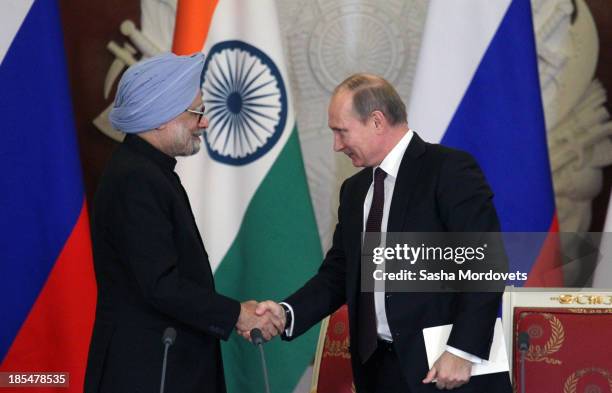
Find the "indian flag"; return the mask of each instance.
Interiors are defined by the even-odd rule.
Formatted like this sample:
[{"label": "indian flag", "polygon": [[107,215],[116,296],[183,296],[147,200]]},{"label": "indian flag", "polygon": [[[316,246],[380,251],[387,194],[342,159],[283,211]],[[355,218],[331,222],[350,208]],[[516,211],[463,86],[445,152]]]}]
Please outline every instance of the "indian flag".
[{"label": "indian flag", "polygon": [[[240,300],[281,299],[302,285],[315,271],[321,260],[321,250],[302,160],[287,70],[285,64],[274,0],[182,0],[178,2],[177,18],[173,50],[182,55],[202,50],[207,55],[202,77],[203,98],[210,123],[200,152],[194,157],[179,161],[178,171],[189,196],[194,214],[212,264],[218,291]],[[291,343],[281,343],[278,338],[265,346],[272,390],[278,392],[292,392],[314,354],[317,329],[312,329],[309,333]],[[259,354],[253,346],[235,334],[222,347],[228,392],[260,392],[263,387]]]}]

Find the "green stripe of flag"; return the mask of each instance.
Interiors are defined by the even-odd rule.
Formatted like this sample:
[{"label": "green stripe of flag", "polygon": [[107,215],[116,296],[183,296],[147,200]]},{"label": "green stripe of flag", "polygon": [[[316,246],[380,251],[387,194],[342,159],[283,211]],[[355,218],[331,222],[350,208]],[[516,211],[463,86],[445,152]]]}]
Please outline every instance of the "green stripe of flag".
[{"label": "green stripe of flag", "polygon": [[[322,255],[313,209],[307,185],[296,126],[276,161],[260,185],[246,211],[239,233],[215,273],[216,286],[220,293],[242,300],[254,299],[259,300],[271,299],[279,301],[300,287],[313,275],[320,264]],[[276,338],[265,346],[266,358],[270,375],[271,390],[278,393],[291,393],[313,357],[318,333],[318,325],[298,339],[288,343]],[[230,340],[222,345],[226,380],[229,393],[243,393],[264,391],[259,354],[256,348],[234,333]]]}]

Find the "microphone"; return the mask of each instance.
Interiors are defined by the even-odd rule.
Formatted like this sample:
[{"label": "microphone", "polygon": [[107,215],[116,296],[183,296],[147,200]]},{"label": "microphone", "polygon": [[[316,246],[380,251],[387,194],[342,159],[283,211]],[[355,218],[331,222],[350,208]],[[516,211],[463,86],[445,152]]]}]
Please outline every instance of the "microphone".
[{"label": "microphone", "polygon": [[518,347],[519,351],[523,352],[528,351],[530,338],[529,334],[526,332],[520,332],[518,336]]},{"label": "microphone", "polygon": [[262,372],[264,377],[265,391],[266,393],[270,393],[269,381],[263,345],[266,341],[260,329],[254,328],[250,331],[250,335],[252,343],[259,348],[262,366]]},{"label": "microphone", "polygon": [[160,389],[160,393],[164,393],[165,381],[167,362],[167,358],[169,347],[173,345],[175,341],[177,332],[173,327],[168,327],[163,331],[162,342],[164,345],[164,354],[162,366],[161,378]]},{"label": "microphone", "polygon": [[529,348],[530,337],[527,332],[520,332],[518,336],[518,349],[520,352],[520,392],[525,393],[525,356]]},{"label": "microphone", "polygon": [[254,345],[258,346],[266,343],[266,341],[260,329],[256,328],[255,328],[250,331],[250,333],[251,339]]}]

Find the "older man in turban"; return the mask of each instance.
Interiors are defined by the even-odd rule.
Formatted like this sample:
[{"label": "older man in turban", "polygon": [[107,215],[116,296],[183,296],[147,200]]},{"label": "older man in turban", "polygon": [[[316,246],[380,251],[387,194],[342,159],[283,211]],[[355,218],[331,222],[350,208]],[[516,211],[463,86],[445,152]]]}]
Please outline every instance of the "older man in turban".
[{"label": "older man in turban", "polygon": [[152,392],[159,389],[164,351],[161,337],[166,328],[173,327],[178,334],[168,356],[166,386],[167,392],[225,392],[225,387],[219,340],[228,338],[234,328],[244,332],[258,326],[267,338],[277,334],[285,321],[268,313],[264,318],[255,316],[255,301],[241,303],[216,292],[208,257],[192,214],[188,198],[174,170],[176,162],[175,157],[195,154],[199,150],[201,133],[208,125],[199,88],[204,59],[203,55],[183,56],[163,54],[141,62],[129,68],[121,79],[110,118],[113,126],[127,134],[125,140],[113,155],[102,177],[95,197],[92,221],[92,235],[96,276],[98,285],[98,301],[85,381],[85,393],[106,392],[121,393]]}]

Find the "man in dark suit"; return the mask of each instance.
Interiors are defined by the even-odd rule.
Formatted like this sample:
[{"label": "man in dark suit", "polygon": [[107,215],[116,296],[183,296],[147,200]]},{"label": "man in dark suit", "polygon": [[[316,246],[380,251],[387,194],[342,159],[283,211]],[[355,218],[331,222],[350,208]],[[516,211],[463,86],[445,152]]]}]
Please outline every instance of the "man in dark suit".
[{"label": "man in dark suit", "polygon": [[[349,311],[350,343],[354,381],[358,393],[375,392],[427,392],[439,389],[454,389],[458,392],[510,392],[508,373],[470,377],[472,365],[488,358],[500,297],[500,293],[406,293],[364,292],[360,290],[361,232],[498,232],[500,228],[492,201],[493,195],[476,161],[468,153],[425,142],[408,127],[405,106],[394,88],[382,78],[366,74],[357,74],[348,78],[335,89],[329,107],[329,126],[334,135],[334,151],[346,154],[355,166],[366,168],[345,181],[341,187],[338,220],[332,244],[317,274],[300,289],[279,305],[271,301],[261,303],[258,307],[258,314],[269,310],[279,315],[286,313],[287,323],[283,339],[292,340],[347,302]],[[452,323],[453,327],[445,351],[429,370],[426,358],[422,329]]]},{"label": "man in dark suit", "polygon": [[91,341],[84,389],[86,393],[104,392],[121,393],[153,392],[159,390],[163,356],[162,334],[167,327],[173,327],[177,333],[175,341],[169,351],[165,386],[167,392],[225,392],[225,387],[219,340],[228,338],[234,327],[244,332],[258,326],[268,339],[282,328],[282,320],[269,314],[262,318],[255,316],[255,301],[241,303],[216,292],[209,260],[190,208],[189,200],[174,170],[175,157],[195,154],[200,148],[200,136],[209,123],[204,115],[199,84],[204,61],[202,54],[183,56],[164,54],[144,61],[130,68],[122,77],[110,118],[114,127],[127,133],[125,140],[113,155],[102,177],[95,197],[92,221],[93,252],[98,291],[96,317]]}]

